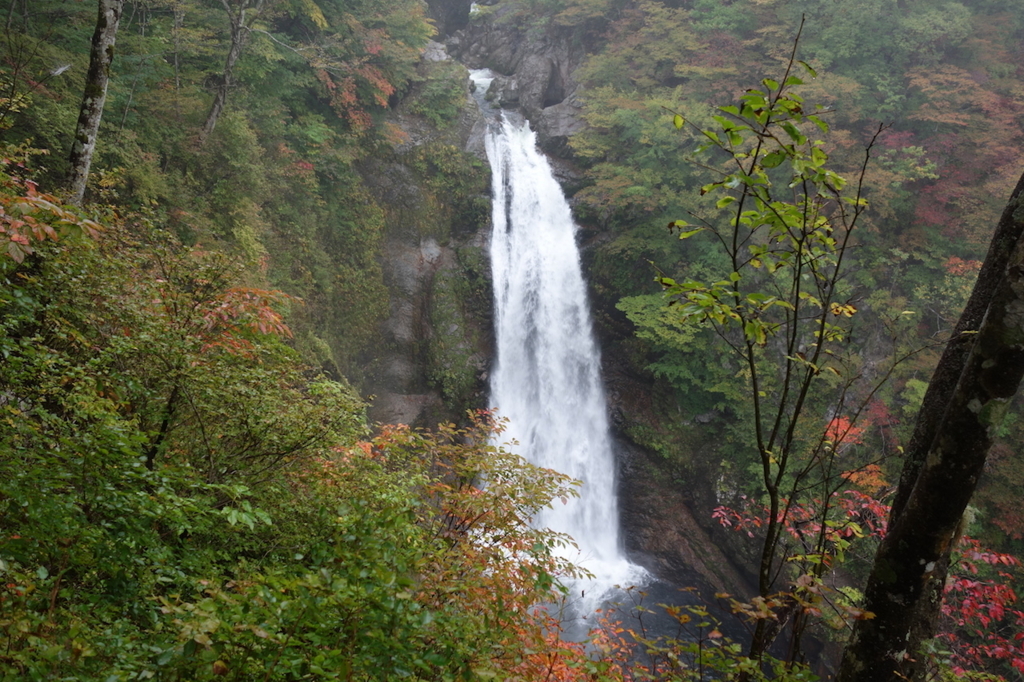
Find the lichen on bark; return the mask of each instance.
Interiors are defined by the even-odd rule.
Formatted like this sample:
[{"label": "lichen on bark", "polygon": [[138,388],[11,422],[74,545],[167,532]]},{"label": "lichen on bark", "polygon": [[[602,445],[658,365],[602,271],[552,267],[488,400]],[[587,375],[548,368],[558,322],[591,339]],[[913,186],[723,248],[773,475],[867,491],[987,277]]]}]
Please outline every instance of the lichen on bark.
[{"label": "lichen on bark", "polygon": [[1022,176],[1003,214],[975,289],[940,363],[919,416],[887,534],[879,547],[867,586],[865,607],[875,618],[857,621],[837,679],[841,682],[889,682],[927,679],[933,666],[921,645],[933,637],[951,552],[959,533],[962,517],[983,468],[995,428],[1000,423],[1008,401],[1016,392],[1024,373],[1024,253],[1024,215],[1019,208],[1024,184]]},{"label": "lichen on bark", "polygon": [[67,182],[71,194],[70,202],[77,205],[83,200],[105,102],[117,32],[125,0],[98,0],[98,12],[96,28],[91,41],[90,60],[80,111],[70,155],[71,170]]}]

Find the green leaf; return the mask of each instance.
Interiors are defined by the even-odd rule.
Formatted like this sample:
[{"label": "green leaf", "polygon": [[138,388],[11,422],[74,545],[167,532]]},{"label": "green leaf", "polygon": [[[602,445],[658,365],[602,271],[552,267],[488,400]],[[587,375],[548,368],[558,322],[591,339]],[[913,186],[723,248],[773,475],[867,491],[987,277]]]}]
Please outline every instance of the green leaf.
[{"label": "green leaf", "polygon": [[806,118],[813,122],[821,129],[823,133],[829,133],[829,125],[819,117],[815,115],[811,115]]},{"label": "green leaf", "polygon": [[812,78],[817,78],[817,73],[807,62],[800,60],[798,62],[807,72]]},{"label": "green leaf", "polygon": [[805,143],[807,138],[800,132],[792,122],[787,121],[782,124],[782,127],[794,142],[801,144]]},{"label": "green leaf", "polygon": [[776,150],[766,155],[762,160],[762,167],[769,169],[774,168],[780,165],[786,159],[786,154],[780,150]]},{"label": "green leaf", "polygon": [[704,230],[706,228],[700,227],[694,229],[682,232],[678,236],[679,240],[687,239]]},{"label": "green leaf", "polygon": [[684,126],[685,122],[684,118],[680,114],[675,114],[673,119],[673,123],[676,128],[680,129]]},{"label": "green leaf", "polygon": [[715,115],[711,117],[722,127],[723,131],[728,131],[733,129],[737,126],[734,122],[727,118],[719,115]]},{"label": "green leaf", "polygon": [[804,84],[804,81],[798,77],[794,76],[789,76],[783,85],[790,86],[800,85]]},{"label": "green leaf", "polygon": [[762,84],[771,91],[772,90],[778,90],[779,86],[778,82],[773,79],[769,78],[762,79]]},{"label": "green leaf", "polygon": [[751,109],[751,110],[763,108],[768,104],[764,93],[758,90],[751,89],[746,91],[746,92],[741,98]]}]

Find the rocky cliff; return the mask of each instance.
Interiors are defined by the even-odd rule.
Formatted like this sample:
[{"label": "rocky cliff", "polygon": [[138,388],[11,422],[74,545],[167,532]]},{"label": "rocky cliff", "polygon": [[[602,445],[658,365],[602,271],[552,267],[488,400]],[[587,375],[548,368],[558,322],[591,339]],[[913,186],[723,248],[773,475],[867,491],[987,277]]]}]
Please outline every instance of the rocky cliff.
[{"label": "rocky cliff", "polygon": [[[469,94],[468,71],[449,57],[442,45],[434,42],[425,53],[417,91],[406,97],[391,118],[395,138],[392,148],[361,164],[360,172],[378,204],[384,209],[386,224],[383,252],[385,282],[389,290],[389,312],[380,329],[380,343],[366,359],[368,370],[364,390],[373,395],[370,416],[376,422],[429,426],[442,421],[458,421],[466,409],[486,405],[486,369],[492,355],[489,270],[487,265],[486,239],[489,223],[489,172],[479,143],[484,125],[477,106]],[[430,89],[454,84],[457,89],[457,108],[451,121],[431,120],[430,102],[423,103]]]},{"label": "rocky cliff", "polygon": [[[490,280],[486,249],[489,224],[489,177],[482,146],[483,119],[470,96],[464,69],[460,74],[466,90],[456,123],[446,128],[430,124],[403,103],[392,120],[402,137],[390,153],[363,164],[363,175],[387,217],[385,272],[391,294],[390,313],[382,328],[382,344],[371,361],[370,384],[376,396],[370,413],[375,420],[427,426],[442,419],[457,419],[465,408],[487,406],[487,372],[493,353]],[[637,375],[617,350],[615,334],[604,337],[606,385],[618,443],[622,520],[627,551],[657,576],[681,586],[699,585],[705,592],[747,593],[747,577],[720,548],[736,541],[710,523],[710,511],[716,504],[712,467],[701,467],[718,455],[701,449],[709,434],[696,433],[676,446],[691,449],[683,469],[659,454],[643,436],[665,419],[645,377]],[[570,197],[583,175],[574,165],[567,139],[584,127],[578,115],[581,89],[573,75],[585,54],[570,32],[530,31],[504,18],[502,5],[470,18],[468,5],[458,0],[437,0],[429,4],[446,43],[433,45],[424,59],[424,72],[455,59],[469,68],[489,68],[497,74],[487,99],[528,117]],[[583,225],[588,240],[601,241],[600,231]]]},{"label": "rocky cliff", "polygon": [[446,43],[450,53],[469,68],[490,68],[496,75],[487,97],[501,107],[518,109],[529,119],[538,135],[539,144],[547,153],[562,157],[571,156],[567,138],[584,127],[579,119],[578,84],[572,76],[585,54],[582,46],[574,42],[569,31],[532,32],[511,21],[502,21],[511,9],[506,5],[499,5],[492,11],[475,18],[463,29],[448,37]]}]

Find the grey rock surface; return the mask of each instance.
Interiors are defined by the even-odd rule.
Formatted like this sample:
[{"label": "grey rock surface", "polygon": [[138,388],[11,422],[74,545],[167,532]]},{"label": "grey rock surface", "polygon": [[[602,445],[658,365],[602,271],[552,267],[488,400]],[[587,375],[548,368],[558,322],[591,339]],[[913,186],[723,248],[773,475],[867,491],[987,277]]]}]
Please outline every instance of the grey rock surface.
[{"label": "grey rock surface", "polygon": [[502,7],[483,21],[475,21],[448,39],[446,44],[450,53],[470,68],[489,68],[497,74],[489,98],[502,107],[517,109],[530,120],[532,127],[537,131],[539,144],[547,153],[566,158],[572,156],[567,137],[583,128],[579,117],[580,107],[576,95],[580,87],[573,75],[585,53],[568,32],[528,33],[501,22]]},{"label": "grey rock surface", "polygon": [[428,15],[434,22],[440,36],[446,36],[465,27],[469,20],[471,6],[474,0],[427,0]]},{"label": "grey rock surface", "polygon": [[[460,148],[485,159],[483,138],[486,127],[475,101],[468,96],[468,80],[466,104],[455,123],[441,130],[398,107],[389,120],[402,134],[389,152],[361,162],[360,171],[366,185],[385,213],[386,227],[383,248],[384,279],[390,291],[389,314],[380,326],[380,342],[369,362],[363,393],[372,398],[369,410],[371,421],[428,427],[461,417],[450,394],[453,381],[474,377],[468,390],[482,391],[491,352],[491,321],[488,314],[460,298],[466,287],[452,286],[465,278],[466,262],[485,262],[489,224],[444,224],[438,215],[437,204],[446,200],[421,172],[408,164],[432,144]],[[425,63],[451,59],[441,43],[431,43],[423,54]]]}]

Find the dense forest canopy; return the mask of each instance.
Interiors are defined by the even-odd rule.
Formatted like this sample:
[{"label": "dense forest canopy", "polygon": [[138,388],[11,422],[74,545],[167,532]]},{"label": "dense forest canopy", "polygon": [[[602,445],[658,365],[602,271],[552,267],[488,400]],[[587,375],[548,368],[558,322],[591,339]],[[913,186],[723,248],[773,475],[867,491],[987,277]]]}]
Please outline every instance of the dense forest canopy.
[{"label": "dense forest canopy", "polygon": [[[356,372],[355,357],[370,340],[387,304],[379,263],[383,214],[365,188],[353,164],[394,142],[401,133],[383,120],[389,107],[418,86],[423,97],[409,106],[450,122],[463,104],[464,85],[450,80],[450,68],[438,64],[436,77],[416,71],[421,51],[433,31],[419,2],[266,2],[238,17],[249,2],[127,2],[123,8],[102,129],[89,182],[89,198],[145,212],[185,242],[216,245],[255,261],[266,260],[274,284],[309,302],[292,320],[298,345],[338,375]],[[69,171],[68,162],[97,13],[92,2],[14,2],[6,13],[6,105],[1,114],[7,140],[28,145],[22,153],[32,156],[33,179],[45,187],[58,187]],[[224,109],[211,126],[212,95],[226,97]],[[241,54],[225,74],[234,30]]]},{"label": "dense forest canopy", "polygon": [[[1021,11],[1014,3],[947,4],[931,3],[804,3],[648,3],[625,4],[597,26],[583,24],[579,30],[611,38],[582,65],[584,115],[590,127],[572,140],[576,155],[587,165],[591,183],[576,195],[581,218],[609,229],[613,239],[599,247],[595,264],[599,283],[613,302],[629,291],[637,293],[617,303],[637,326],[641,352],[651,371],[677,390],[689,410],[734,409],[728,373],[702,361],[704,346],[666,328],[648,260],[670,275],[683,272],[698,278],[722,269],[713,250],[693,239],[681,242],[663,226],[692,213],[713,221],[725,212],[710,203],[700,205],[696,190],[713,179],[699,164],[716,162],[707,152],[694,157],[694,137],[676,134],[666,123],[667,111],[680,112],[704,126],[712,123],[708,103],[727,104],[762,76],[772,75],[787,56],[801,13],[808,18],[798,54],[819,73],[798,91],[808,103],[821,104],[830,130],[825,140],[831,166],[850,176],[863,159],[863,148],[883,123],[864,182],[869,205],[852,254],[855,262],[844,283],[867,316],[854,332],[869,362],[878,362],[893,336],[876,322],[891,311],[912,313],[892,321],[901,328],[896,341],[920,349],[879,395],[889,416],[872,418],[874,426],[898,434],[913,412],[941,345],[921,340],[941,339],[958,317],[1006,200],[1020,172],[1022,94],[1019,70]],[[991,499],[992,520],[1008,531],[1015,504]],[[568,9],[551,17],[554,24],[568,20]]]},{"label": "dense forest canopy", "polygon": [[[627,338],[622,344],[663,386],[661,418],[638,420],[629,425],[637,439],[664,453],[682,481],[709,458],[692,444],[692,429],[674,414],[725,415],[718,428],[727,441],[709,466],[726,481],[715,499],[748,511],[741,515],[745,529],[767,527],[767,548],[778,503],[793,505],[798,491],[814,504],[827,506],[830,488],[822,477],[820,493],[811,493],[801,468],[784,493],[752,519],[747,495],[760,498],[762,460],[767,491],[787,480],[774,460],[787,452],[768,449],[753,437],[764,417],[757,404],[761,395],[786,407],[785,382],[770,367],[804,363],[821,344],[795,335],[787,352],[759,367],[734,357],[709,324],[696,328],[665,308],[657,289],[643,280],[648,260],[670,277],[670,293],[705,307],[717,292],[698,283],[740,277],[713,239],[692,236],[701,225],[719,234],[742,217],[710,189],[723,160],[718,148],[702,135],[710,125],[724,138],[729,128],[718,117],[738,112],[708,108],[736,103],[761,73],[781,80],[793,36],[805,20],[798,52],[818,76],[797,90],[829,126],[823,149],[831,166],[853,179],[869,143],[872,157],[862,178],[867,210],[860,216],[843,277],[824,293],[841,303],[839,319],[852,314],[837,355],[811,368],[843,375],[831,398],[826,390],[802,408],[808,451],[817,436],[842,443],[837,463],[854,479],[869,470],[883,500],[887,481],[895,482],[932,367],[966,300],[1004,203],[1020,172],[1021,96],[1019,62],[1021,15],[1017,6],[923,3],[695,3],[650,3],[623,4],[597,24],[575,23],[573,6],[552,13],[551,24],[573,23],[579,32],[615,36],[585,61],[579,73],[585,87],[580,96],[589,128],[572,140],[578,156],[590,165],[591,184],[578,193],[580,216],[613,233],[613,240],[597,248],[596,279],[635,326],[639,342]],[[1004,423],[971,517],[973,529],[1004,549],[1016,548],[1006,525],[1016,514],[1016,496],[1005,487],[1014,458],[1006,456],[1020,439],[1011,420]],[[697,124],[675,135],[665,122],[674,112]],[[755,373],[761,373],[762,391],[744,392]],[[719,349],[721,362],[707,363],[708,349]],[[822,426],[805,424],[812,413]],[[858,419],[855,429],[846,429],[850,417]],[[796,412],[782,422],[797,424]],[[988,197],[972,193],[988,186]]]},{"label": "dense forest canopy", "polygon": [[[591,240],[587,256],[598,319],[611,356],[644,382],[651,407],[624,417],[621,432],[654,455],[653,476],[710,483],[688,499],[707,519],[745,532],[716,535],[742,564],[757,565],[758,541],[775,532],[771,582],[756,599],[736,594],[732,606],[767,636],[810,634],[827,665],[861,611],[861,593],[931,373],[967,299],[1024,157],[1024,6],[1016,0],[501,0],[480,4],[402,0],[120,0],[116,42],[82,209],[70,208],[76,132],[97,24],[97,3],[74,0],[10,0],[4,9],[0,69],[0,553],[0,679],[718,679],[814,679],[796,646],[768,648],[760,668],[699,607],[671,612],[688,636],[677,642],[636,641],[611,624],[585,645],[563,641],[539,603],[559,599],[557,576],[573,572],[552,551],[569,540],[528,525],[533,511],[574,492],[570,482],[490,445],[500,428],[486,412],[429,433],[382,426],[372,438],[357,387],[371,393],[380,326],[393,304],[385,259],[387,231],[402,228],[443,244],[486,221],[482,163],[457,145],[469,104],[465,69],[455,61],[422,58],[437,27],[508,33],[523,44],[570,46],[579,129],[565,146],[577,219]],[[830,371],[843,381],[814,385],[792,455],[833,467],[815,490],[778,472],[791,491],[783,518],[760,484],[778,463],[751,434],[758,418],[746,382],[760,370],[770,401],[778,366],[809,362],[806,342],[772,355],[770,315],[739,331],[767,350],[744,369],[706,318],[685,320],[666,304],[665,286],[740,276],[705,227],[729,225],[733,209],[713,185],[733,151],[707,142],[723,111],[757,88],[798,93],[822,125],[789,108],[810,139],[809,160],[856,183],[864,203],[824,309],[835,317],[836,359],[816,361],[808,380]],[[1024,668],[1024,616],[1013,588],[1024,552],[1024,466],[1016,454],[1024,429],[1016,407],[997,429],[985,473],[961,528],[932,659],[941,678],[1014,679]],[[464,348],[438,332],[416,351],[450,408],[484,407]],[[438,284],[454,308],[432,307],[436,328],[458,326],[481,305],[479,263]],[[413,209],[389,203],[369,171],[383,160],[403,170],[387,181],[419,183],[426,198]],[[775,82],[788,67],[798,31],[801,83]],[[816,210],[831,221],[836,207],[823,200]],[[821,539],[800,549],[810,527]]]}]

